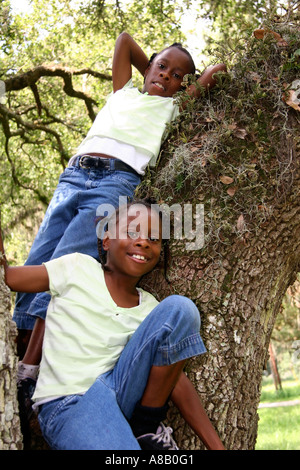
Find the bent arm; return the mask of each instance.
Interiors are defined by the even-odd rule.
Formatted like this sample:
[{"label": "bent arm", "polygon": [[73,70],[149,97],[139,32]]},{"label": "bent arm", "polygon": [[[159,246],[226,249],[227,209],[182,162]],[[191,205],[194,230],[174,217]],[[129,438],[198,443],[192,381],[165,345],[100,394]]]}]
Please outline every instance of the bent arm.
[{"label": "bent arm", "polygon": [[178,381],[171,395],[171,400],[179,410],[182,416],[209,450],[225,450],[225,449],[217,433],[213,427],[204,409],[200,399],[194,387],[186,375],[182,372]]},{"label": "bent arm", "polygon": [[113,91],[115,92],[120,89],[129,81],[132,76],[132,65],[144,76],[149,61],[146,55],[141,48],[128,33],[124,32],[119,35],[116,41],[113,59],[112,73],[113,83]]},{"label": "bent arm", "polygon": [[204,87],[205,91],[212,88],[215,86],[216,82],[214,75],[219,72],[227,72],[226,64],[217,64],[215,65],[209,66],[197,80],[198,85],[190,85],[187,91],[189,95],[196,98],[200,97]]},{"label": "bent arm", "polygon": [[5,282],[12,291],[33,293],[47,291],[49,288],[49,279],[48,274],[46,269],[44,265],[38,266],[26,266],[12,267],[8,265],[5,255],[4,248],[1,231],[1,224],[0,227],[0,250],[2,254],[0,264],[4,266],[5,278]]}]

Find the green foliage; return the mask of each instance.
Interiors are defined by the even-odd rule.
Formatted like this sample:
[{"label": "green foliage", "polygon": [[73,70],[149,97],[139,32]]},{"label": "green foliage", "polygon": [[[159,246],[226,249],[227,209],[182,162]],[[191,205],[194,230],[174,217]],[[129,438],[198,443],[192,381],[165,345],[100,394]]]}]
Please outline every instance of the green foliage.
[{"label": "green foliage", "polygon": [[1,0],[0,5],[0,22],[1,26],[0,35],[0,41],[1,49],[4,54],[9,54],[12,50],[11,41],[15,39],[15,32],[12,23],[13,23],[10,6],[10,2],[7,0]]},{"label": "green foliage", "polygon": [[[299,303],[300,299],[300,291],[299,274],[298,278],[292,287],[289,288],[283,300],[282,307],[278,315],[272,334],[272,340],[276,347],[277,355],[281,366],[281,358],[283,357],[283,353],[287,351],[289,354],[289,370],[292,370],[294,376],[300,380],[300,364],[299,355],[300,335],[300,331],[299,327],[300,319]],[[300,389],[299,391],[299,397],[300,395]]]},{"label": "green foliage", "polygon": [[300,382],[296,380],[287,377],[286,379],[282,381],[282,390],[276,390],[274,386],[273,380],[265,379],[263,381],[260,403],[264,404],[265,403],[269,403],[285,401],[292,401],[300,399]]},{"label": "green foliage", "polygon": [[134,35],[138,42],[153,50],[160,49],[162,44],[165,44],[183,39],[180,24],[180,17],[183,13],[185,9],[189,7],[192,2],[189,0],[176,1],[166,0],[162,2],[154,0],[147,0],[143,2],[133,2],[135,1],[123,2],[106,1],[91,0],[93,1],[83,2],[83,11],[87,18],[92,20],[92,27],[94,31],[102,31],[109,37],[116,38],[118,34],[125,30]]}]

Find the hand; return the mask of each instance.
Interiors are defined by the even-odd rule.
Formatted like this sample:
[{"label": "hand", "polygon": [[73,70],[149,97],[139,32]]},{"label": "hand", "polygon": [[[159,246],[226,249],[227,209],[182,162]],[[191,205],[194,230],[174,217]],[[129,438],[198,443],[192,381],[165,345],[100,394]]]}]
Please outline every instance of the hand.
[{"label": "hand", "polygon": [[206,89],[211,88],[216,85],[216,81],[213,75],[219,72],[227,72],[227,68],[226,65],[221,63],[221,64],[212,65],[206,68],[202,75],[197,79],[198,83]]}]

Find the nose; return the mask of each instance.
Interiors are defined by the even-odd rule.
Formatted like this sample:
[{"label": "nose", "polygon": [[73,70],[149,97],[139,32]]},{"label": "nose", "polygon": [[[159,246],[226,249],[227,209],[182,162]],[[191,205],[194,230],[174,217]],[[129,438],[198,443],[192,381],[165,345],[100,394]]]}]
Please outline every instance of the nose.
[{"label": "nose", "polygon": [[135,240],[135,245],[138,247],[145,248],[149,248],[150,245],[149,242],[148,238],[143,238],[142,236],[140,237],[139,238]]},{"label": "nose", "polygon": [[169,75],[168,71],[164,70],[163,69],[160,73],[160,77],[163,78],[168,81],[169,79]]}]

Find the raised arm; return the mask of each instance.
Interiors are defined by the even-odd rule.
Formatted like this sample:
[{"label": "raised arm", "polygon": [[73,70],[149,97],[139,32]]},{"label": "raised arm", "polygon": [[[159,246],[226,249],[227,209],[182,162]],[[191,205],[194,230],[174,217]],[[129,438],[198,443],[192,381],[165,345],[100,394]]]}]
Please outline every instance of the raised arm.
[{"label": "raised arm", "polygon": [[123,87],[129,80],[132,76],[132,66],[134,66],[143,76],[148,65],[149,60],[141,48],[128,33],[124,32],[119,35],[116,41],[113,59],[112,73],[113,81],[113,91],[115,92]]},{"label": "raised arm", "polygon": [[188,378],[183,372],[181,375],[171,395],[171,399],[180,412],[182,416],[209,450],[225,450],[225,449],[217,433],[213,427],[204,409],[200,399],[194,387]]},{"label": "raised arm", "polygon": [[9,288],[13,291],[20,292],[27,292],[31,293],[47,291],[49,288],[49,281],[48,274],[46,269],[44,265],[38,266],[28,266],[12,267],[8,265],[5,255],[0,223],[0,250],[2,255],[0,260],[0,264],[4,266],[5,276],[5,282]]}]

